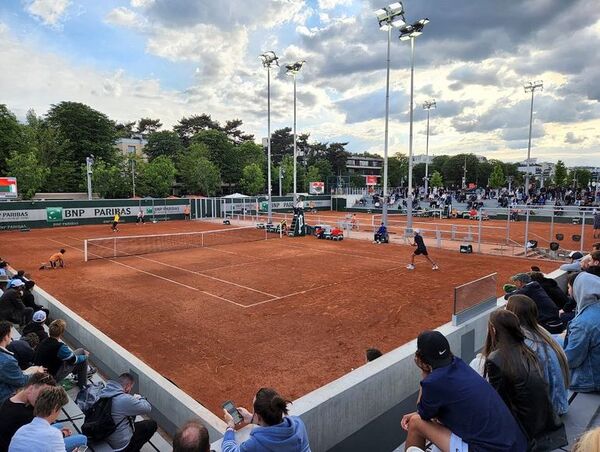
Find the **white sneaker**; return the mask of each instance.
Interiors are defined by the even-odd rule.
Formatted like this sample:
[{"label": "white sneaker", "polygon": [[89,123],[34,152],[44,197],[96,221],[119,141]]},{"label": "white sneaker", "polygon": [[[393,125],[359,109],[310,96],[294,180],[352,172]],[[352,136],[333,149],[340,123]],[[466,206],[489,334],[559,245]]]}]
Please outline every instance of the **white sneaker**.
[{"label": "white sneaker", "polygon": [[415,268],[416,267],[412,264],[409,264],[405,267],[409,270],[414,270]]},{"label": "white sneaker", "polygon": [[436,264],[435,263],[432,267],[432,271],[433,269],[434,271],[439,269],[438,265]]}]

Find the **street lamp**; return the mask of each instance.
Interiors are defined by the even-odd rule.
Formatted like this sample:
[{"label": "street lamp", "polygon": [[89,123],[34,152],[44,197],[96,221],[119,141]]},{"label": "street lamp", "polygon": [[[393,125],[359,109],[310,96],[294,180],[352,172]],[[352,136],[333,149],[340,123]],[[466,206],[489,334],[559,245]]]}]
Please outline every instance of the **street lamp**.
[{"label": "street lamp", "polygon": [[424,101],[423,107],[427,112],[427,121],[426,144],[426,161],[424,183],[425,181],[425,193],[428,197],[429,183],[428,169],[429,163],[428,155],[429,145],[429,136],[430,114],[430,110],[436,108],[436,101],[434,100]]},{"label": "street lamp", "polygon": [[399,39],[403,41],[410,40],[411,44],[411,66],[410,89],[410,111],[409,146],[408,191],[406,234],[412,233],[413,213],[412,175],[413,173],[413,109],[414,87],[414,72],[415,38],[422,34],[424,26],[429,23],[429,19],[423,18],[412,24],[406,24],[400,28],[400,32]]},{"label": "street lamp", "polygon": [[94,156],[92,153],[90,156],[86,157],[86,170],[87,178],[88,200],[92,200],[93,196],[92,191],[92,166],[94,163]]},{"label": "street lamp", "polygon": [[294,99],[293,114],[294,118],[293,121],[294,147],[293,154],[294,158],[293,167],[293,203],[295,207],[297,200],[297,146],[296,117],[296,98],[297,100],[296,91],[296,76],[302,67],[306,60],[302,60],[295,63],[286,65],[287,73],[293,77],[293,83]]},{"label": "street lamp", "polygon": [[263,66],[267,69],[268,95],[268,161],[268,223],[272,223],[272,192],[271,169],[271,129],[270,106],[270,70],[272,65],[279,66],[278,62],[278,58],[273,51],[268,51],[260,55]]},{"label": "street lamp", "polygon": [[387,222],[388,204],[387,200],[388,178],[388,170],[389,116],[389,97],[390,75],[390,60],[391,32],[394,27],[401,27],[405,25],[403,4],[399,2],[395,2],[383,8],[376,10],[375,14],[379,24],[380,30],[387,31],[387,49],[386,72],[386,87],[385,110],[384,150],[383,175],[383,194],[382,217],[382,221],[387,227]]},{"label": "street lamp", "polygon": [[526,166],[527,174],[526,172],[525,190],[525,194],[527,198],[529,197],[530,171],[531,139],[532,141],[532,130],[533,112],[534,92],[538,89],[543,90],[543,80],[538,80],[536,81],[531,81],[527,82],[524,86],[525,93],[531,92],[531,101],[530,118],[529,131],[528,148]]}]

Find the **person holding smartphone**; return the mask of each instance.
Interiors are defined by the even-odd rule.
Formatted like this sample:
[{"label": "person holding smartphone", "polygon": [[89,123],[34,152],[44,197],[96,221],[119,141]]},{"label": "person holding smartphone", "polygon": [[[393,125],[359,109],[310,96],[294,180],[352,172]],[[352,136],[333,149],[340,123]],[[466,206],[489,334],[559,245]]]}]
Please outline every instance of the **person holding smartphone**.
[{"label": "person holding smartphone", "polygon": [[[253,413],[240,406],[234,412],[227,402],[224,406],[224,419],[228,426],[222,442],[222,452],[249,452],[253,451],[302,452],[311,452],[306,429],[301,419],[295,416],[288,416],[288,406],[291,402],[283,398],[273,388],[261,388],[255,395],[253,403]],[[250,438],[239,445],[235,438],[235,426],[244,423],[258,425],[250,434]],[[236,415],[238,422],[233,419]]]}]

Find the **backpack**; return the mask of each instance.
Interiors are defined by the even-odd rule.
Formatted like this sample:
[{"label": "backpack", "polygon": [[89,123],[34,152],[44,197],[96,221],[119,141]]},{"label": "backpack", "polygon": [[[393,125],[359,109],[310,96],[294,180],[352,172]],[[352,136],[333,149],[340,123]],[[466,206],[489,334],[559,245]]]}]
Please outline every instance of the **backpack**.
[{"label": "backpack", "polygon": [[102,382],[97,383],[93,383],[89,384],[84,388],[79,391],[76,397],[75,402],[83,413],[86,414],[99,399],[100,392],[105,388],[105,384]]},{"label": "backpack", "polygon": [[81,432],[91,441],[100,441],[106,438],[115,432],[119,424],[126,420],[127,420],[127,416],[118,424],[115,423],[112,416],[112,401],[116,395],[111,397],[99,398],[85,413],[85,420],[81,428]]}]

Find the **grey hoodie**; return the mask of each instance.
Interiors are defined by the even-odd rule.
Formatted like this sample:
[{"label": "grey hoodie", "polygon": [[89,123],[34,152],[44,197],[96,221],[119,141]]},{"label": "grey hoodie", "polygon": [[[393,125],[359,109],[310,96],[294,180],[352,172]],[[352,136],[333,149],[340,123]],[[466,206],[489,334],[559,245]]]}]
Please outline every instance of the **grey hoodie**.
[{"label": "grey hoodie", "polygon": [[[136,415],[148,415],[151,411],[151,405],[147,400],[137,397],[125,393],[120,383],[109,379],[106,386],[100,394],[100,398],[113,397],[112,406],[112,416],[114,421],[117,426],[115,432],[108,437],[107,441],[113,450],[118,451],[124,449],[129,443],[133,434],[133,430],[132,425]],[[131,420],[125,419],[131,416]]]}]

